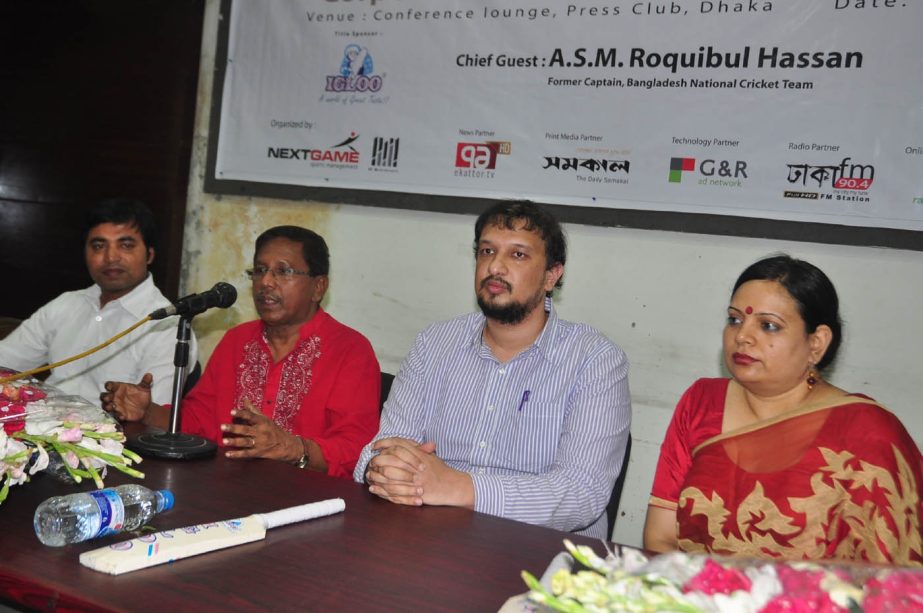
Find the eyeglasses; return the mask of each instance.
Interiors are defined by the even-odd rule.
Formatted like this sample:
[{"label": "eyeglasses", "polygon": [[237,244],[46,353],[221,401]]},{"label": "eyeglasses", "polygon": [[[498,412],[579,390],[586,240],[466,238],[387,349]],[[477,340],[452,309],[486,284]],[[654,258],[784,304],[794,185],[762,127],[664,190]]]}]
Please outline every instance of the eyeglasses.
[{"label": "eyeglasses", "polygon": [[257,280],[261,279],[267,274],[271,273],[276,280],[289,281],[293,279],[295,275],[301,275],[309,277],[314,276],[308,271],[299,271],[289,267],[278,267],[271,269],[264,266],[257,266],[250,269],[245,270],[245,274],[252,280]]}]

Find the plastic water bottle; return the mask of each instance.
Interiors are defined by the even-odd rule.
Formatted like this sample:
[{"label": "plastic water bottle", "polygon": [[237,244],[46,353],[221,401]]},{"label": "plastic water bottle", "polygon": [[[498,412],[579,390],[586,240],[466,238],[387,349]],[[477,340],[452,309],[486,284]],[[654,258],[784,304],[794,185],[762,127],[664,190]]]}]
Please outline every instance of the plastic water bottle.
[{"label": "plastic water bottle", "polygon": [[46,546],[60,546],[136,529],[152,518],[155,514],[173,508],[174,496],[169,490],[153,491],[136,483],[91,492],[52,497],[39,505],[34,516],[34,529],[39,540]]}]

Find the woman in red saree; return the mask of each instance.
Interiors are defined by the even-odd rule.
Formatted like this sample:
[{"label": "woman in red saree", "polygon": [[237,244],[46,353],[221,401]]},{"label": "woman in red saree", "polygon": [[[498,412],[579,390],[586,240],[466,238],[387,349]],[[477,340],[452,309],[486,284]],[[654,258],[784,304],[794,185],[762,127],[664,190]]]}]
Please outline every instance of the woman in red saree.
[{"label": "woman in red saree", "polygon": [[849,394],[827,382],[816,373],[832,362],[841,338],[836,292],[824,273],[809,263],[778,255],[750,266],[735,283],[724,335],[724,358],[733,379],[700,379],[681,398],[662,445],[645,527],[645,547],[656,551],[679,550],[788,559],[836,559],[923,566],[921,537],[923,458],[913,440],[895,416],[867,396]]}]

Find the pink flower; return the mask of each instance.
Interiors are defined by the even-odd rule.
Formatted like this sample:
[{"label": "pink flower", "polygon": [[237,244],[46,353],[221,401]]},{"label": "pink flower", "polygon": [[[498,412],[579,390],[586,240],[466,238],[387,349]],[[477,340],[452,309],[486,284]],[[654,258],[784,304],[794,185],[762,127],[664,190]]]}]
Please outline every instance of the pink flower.
[{"label": "pink flower", "polygon": [[[17,403],[10,403],[0,407],[0,417],[9,418],[3,422],[3,429],[8,435],[25,428],[25,410],[24,405]],[[14,417],[21,414],[23,417],[18,419]],[[0,404],[4,404],[1,400]]]},{"label": "pink flower", "polygon": [[22,386],[20,389],[20,398],[25,402],[30,402],[44,399],[46,396],[46,392],[30,386]]},{"label": "pink flower", "polygon": [[923,571],[896,570],[888,573],[883,580],[872,578],[867,582],[865,587],[866,595],[863,602],[863,609],[868,613],[901,612],[906,611],[923,610]]},{"label": "pink flower", "polygon": [[80,461],[77,455],[72,451],[68,451],[62,459],[72,468],[76,468],[80,465]]},{"label": "pink flower", "polygon": [[78,427],[62,430],[58,435],[58,440],[64,442],[80,442],[83,437],[83,431]]},{"label": "pink flower", "polygon": [[707,595],[720,594],[730,594],[738,590],[749,591],[751,587],[751,581],[744,573],[737,569],[724,567],[711,559],[707,559],[703,568],[700,572],[686,583],[683,587],[683,592],[699,592]]},{"label": "pink flower", "polygon": [[821,587],[821,581],[824,577],[824,571],[820,570],[813,571],[804,569],[798,570],[784,564],[779,564],[776,568],[779,579],[783,587],[783,593],[770,601],[760,612],[765,613],[835,613],[847,611],[831,600],[828,593]]}]

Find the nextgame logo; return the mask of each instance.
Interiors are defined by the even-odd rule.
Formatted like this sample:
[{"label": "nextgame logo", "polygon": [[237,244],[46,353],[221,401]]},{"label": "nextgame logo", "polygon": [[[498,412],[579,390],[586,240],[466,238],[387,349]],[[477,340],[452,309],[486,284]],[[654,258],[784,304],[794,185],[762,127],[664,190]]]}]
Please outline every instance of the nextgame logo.
[{"label": "nextgame logo", "polygon": [[455,176],[479,178],[494,178],[498,155],[511,155],[511,141],[489,141],[487,142],[459,142],[456,147]]},{"label": "nextgame logo", "polygon": [[344,168],[356,168],[360,160],[360,155],[357,149],[352,146],[360,137],[356,132],[352,132],[346,139],[326,149],[322,149],[275,147],[268,147],[267,158],[303,160],[309,161],[312,167],[322,166]]},{"label": "nextgame logo", "polygon": [[379,92],[383,85],[383,77],[374,73],[374,66],[372,57],[367,48],[356,44],[350,44],[345,47],[338,74],[326,76],[326,84],[325,91],[338,93],[345,92]]},{"label": "nextgame logo", "polygon": [[683,174],[689,172],[696,173],[701,177],[697,181],[697,185],[727,188],[739,188],[743,186],[743,180],[748,178],[746,161],[736,160],[732,161],[728,160],[704,159],[697,162],[695,158],[670,158],[669,183],[681,183]]},{"label": "nextgame logo", "polygon": [[822,200],[832,200],[848,202],[870,202],[869,193],[874,180],[875,168],[869,164],[852,164],[850,156],[841,160],[839,164],[832,165],[800,163],[787,165],[787,182],[790,187],[812,188],[812,191],[790,189],[783,192],[784,197],[791,198]]}]

